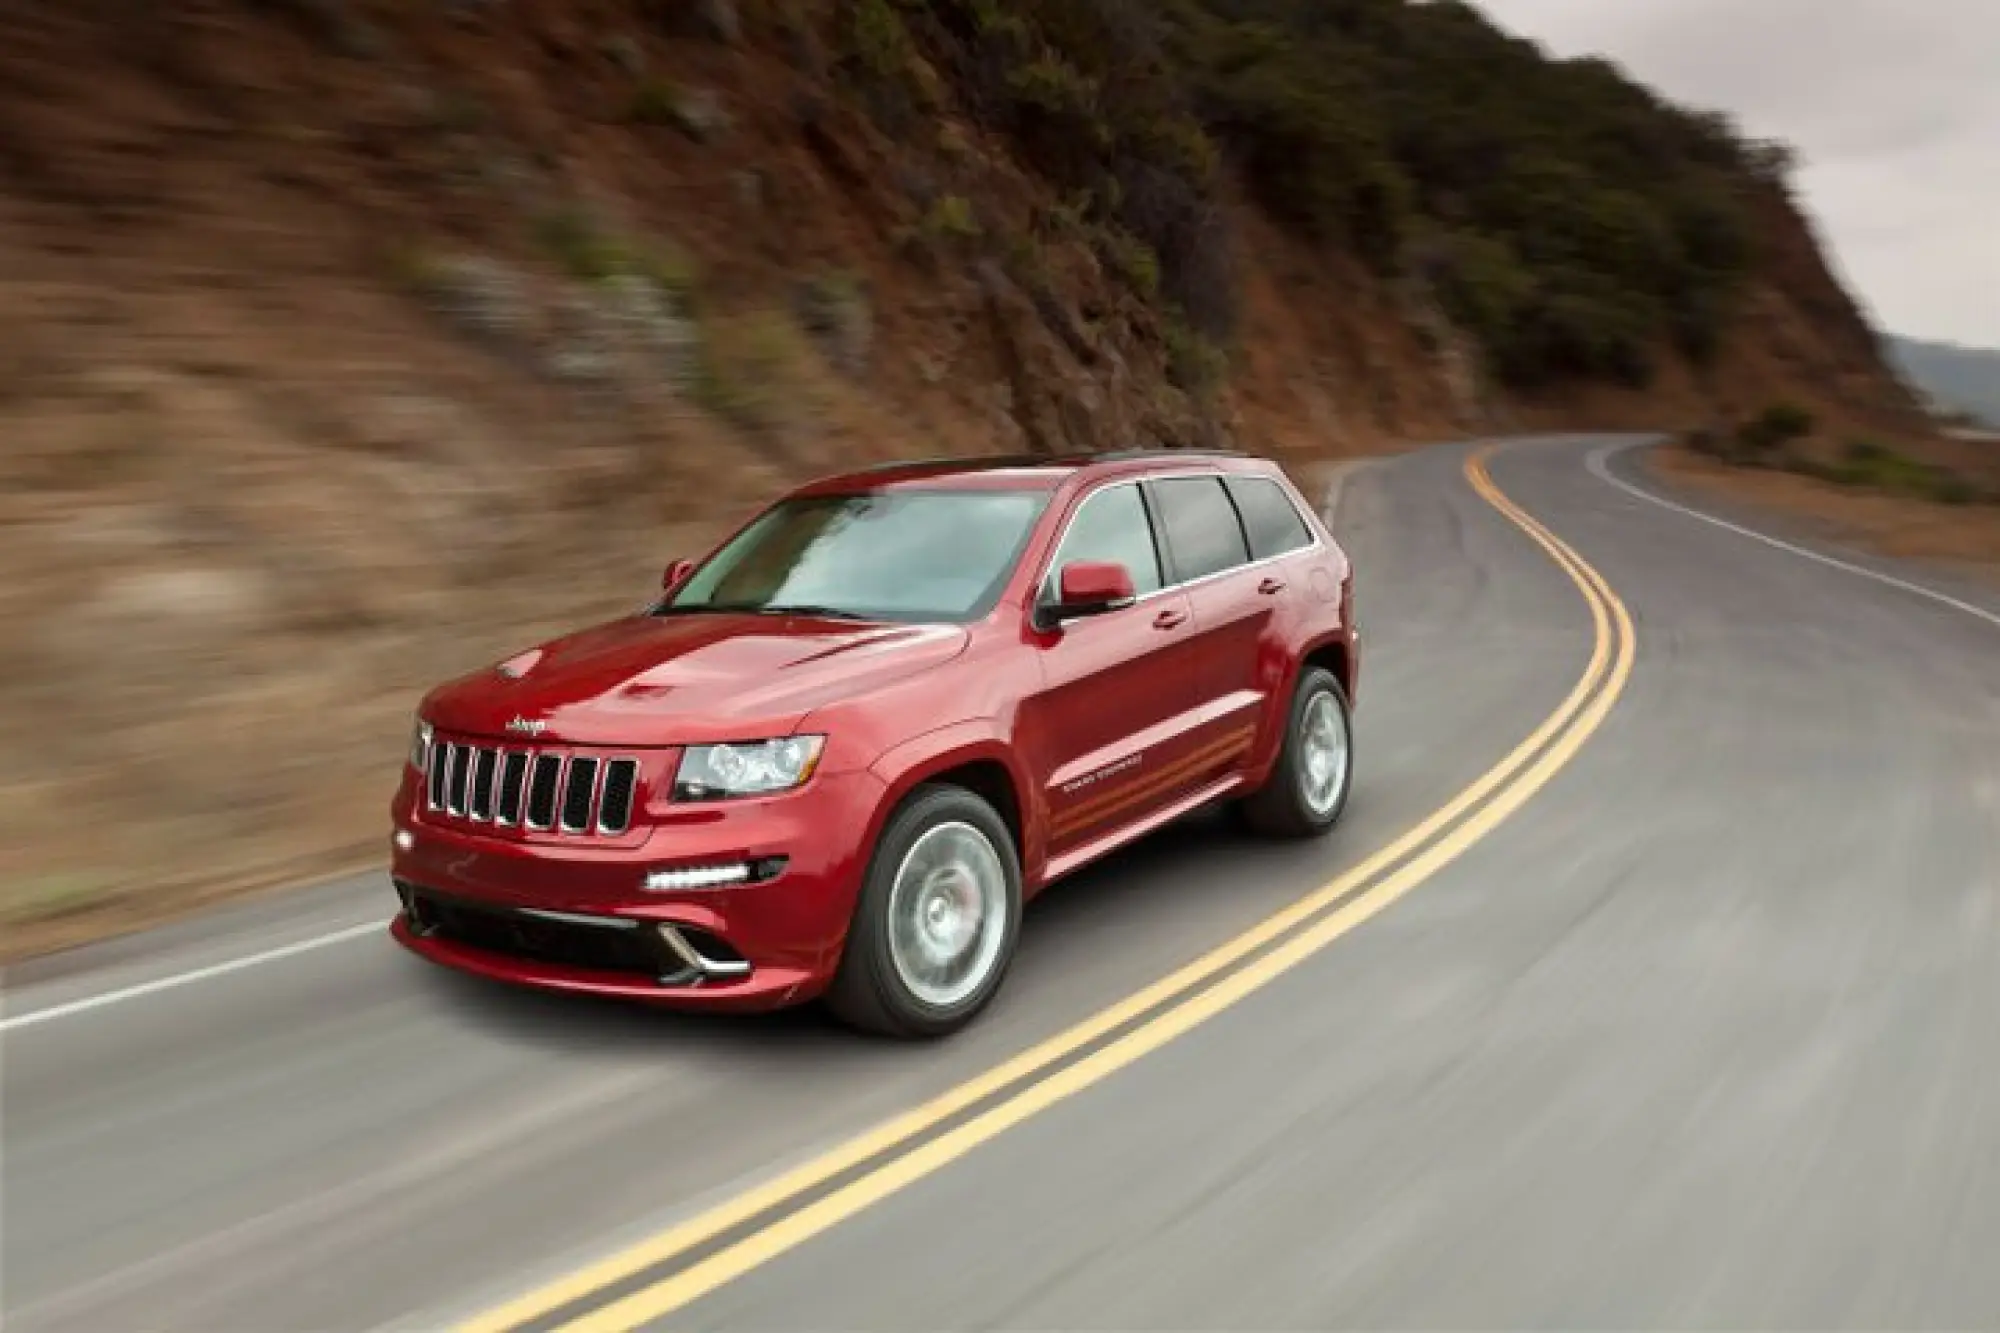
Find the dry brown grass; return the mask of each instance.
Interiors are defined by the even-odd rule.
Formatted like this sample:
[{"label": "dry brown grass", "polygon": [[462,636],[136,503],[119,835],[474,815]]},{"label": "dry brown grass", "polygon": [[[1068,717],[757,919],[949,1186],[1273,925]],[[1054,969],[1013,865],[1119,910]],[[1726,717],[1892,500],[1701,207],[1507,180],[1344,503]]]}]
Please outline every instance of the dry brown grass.
[{"label": "dry brown grass", "polygon": [[1660,478],[1692,492],[1757,505],[1830,539],[1888,557],[1912,560],[2000,584],[2000,506],[1959,506],[1860,491],[1792,473],[1734,468],[1680,446],[1670,446],[1648,455]]}]

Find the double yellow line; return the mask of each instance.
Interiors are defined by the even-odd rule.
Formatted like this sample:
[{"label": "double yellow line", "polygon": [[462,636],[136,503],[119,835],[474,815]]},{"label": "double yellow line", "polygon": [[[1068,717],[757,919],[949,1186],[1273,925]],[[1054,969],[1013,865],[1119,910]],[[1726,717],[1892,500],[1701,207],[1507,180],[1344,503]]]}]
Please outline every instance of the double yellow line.
[{"label": "double yellow line", "polygon": [[1372,917],[1449,864],[1524,804],[1574,757],[1616,703],[1632,671],[1636,640],[1629,613],[1601,576],[1571,549],[1497,489],[1484,466],[1490,447],[1472,454],[1463,469],[1472,489],[1537,543],[1574,583],[1591,611],[1595,644],[1584,671],[1560,706],[1519,746],[1440,809],[1360,864],[1165,978],[994,1068],[774,1179],[618,1253],[489,1311],[462,1326],[464,1333],[561,1329],[566,1333],[619,1333],[660,1320],[949,1163],[1029,1117],[1093,1085],[1251,994]]}]

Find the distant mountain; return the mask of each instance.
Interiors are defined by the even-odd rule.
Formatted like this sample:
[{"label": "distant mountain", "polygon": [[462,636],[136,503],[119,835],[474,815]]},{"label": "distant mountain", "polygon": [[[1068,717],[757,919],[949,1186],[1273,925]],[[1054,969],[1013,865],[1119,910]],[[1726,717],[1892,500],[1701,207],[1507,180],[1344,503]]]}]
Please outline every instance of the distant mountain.
[{"label": "distant mountain", "polygon": [[1969,412],[1996,429],[2000,429],[2000,350],[1971,348],[1952,343],[1934,342],[1891,335],[1884,340],[1889,360],[1907,380],[1945,408]]}]

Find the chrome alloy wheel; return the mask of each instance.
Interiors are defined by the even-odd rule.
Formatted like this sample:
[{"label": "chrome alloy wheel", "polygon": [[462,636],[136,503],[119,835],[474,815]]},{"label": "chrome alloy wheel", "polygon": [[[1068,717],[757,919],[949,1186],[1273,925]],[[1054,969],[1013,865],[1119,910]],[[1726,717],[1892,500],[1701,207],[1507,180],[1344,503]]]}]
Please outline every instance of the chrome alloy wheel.
[{"label": "chrome alloy wheel", "polygon": [[897,974],[912,995],[926,1005],[942,1009],[958,1005],[981,988],[1000,957],[1007,935],[1008,898],[1006,873],[1000,856],[985,834],[969,823],[954,821],[930,827],[913,844],[897,869],[888,904],[889,952]]},{"label": "chrome alloy wheel", "polygon": [[1324,817],[1338,806],[1350,774],[1350,742],[1347,719],[1336,698],[1329,692],[1321,691],[1310,700],[1300,720],[1299,749],[1299,778],[1302,797],[1316,816]]}]

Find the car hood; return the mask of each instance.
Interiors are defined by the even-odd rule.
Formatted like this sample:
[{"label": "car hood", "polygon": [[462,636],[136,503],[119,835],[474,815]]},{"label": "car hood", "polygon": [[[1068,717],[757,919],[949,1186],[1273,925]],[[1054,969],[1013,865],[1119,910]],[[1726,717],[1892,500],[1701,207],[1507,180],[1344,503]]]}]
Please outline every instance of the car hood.
[{"label": "car hood", "polygon": [[864,624],[815,618],[698,614],[624,618],[554,640],[435,690],[425,702],[425,717],[440,730],[459,735],[536,739],[554,743],[631,745],[703,743],[786,734],[813,710],[943,663],[963,652],[970,638],[961,627]]}]

